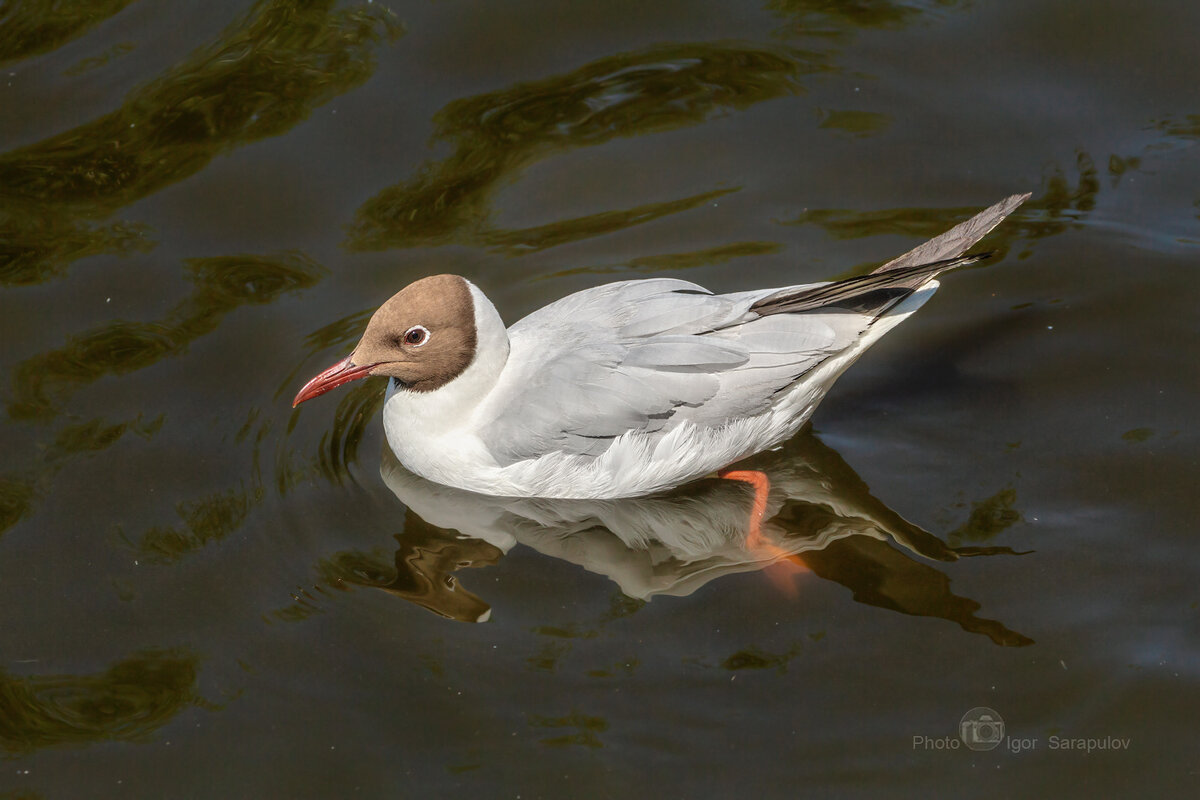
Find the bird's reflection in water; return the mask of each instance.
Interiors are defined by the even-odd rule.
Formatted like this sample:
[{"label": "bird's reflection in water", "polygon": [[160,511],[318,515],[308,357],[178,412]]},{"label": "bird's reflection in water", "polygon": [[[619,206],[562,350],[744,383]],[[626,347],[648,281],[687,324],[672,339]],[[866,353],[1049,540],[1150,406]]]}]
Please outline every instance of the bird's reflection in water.
[{"label": "bird's reflection in water", "polygon": [[976,617],[979,603],[952,593],[947,575],[914,557],[949,563],[965,556],[1013,554],[1007,547],[954,547],[902,518],[870,493],[865,483],[838,455],[807,430],[777,450],[757,455],[738,466],[766,472],[772,485],[758,543],[748,543],[746,534],[753,491],[746,483],[715,478],[700,480],[661,495],[613,500],[559,500],[488,497],[432,483],[407,471],[385,447],[381,470],[385,483],[409,509],[404,532],[396,536],[395,578],[378,569],[350,568],[340,572],[344,581],[381,588],[451,619],[482,622],[491,616],[490,604],[462,586],[456,571],[494,564],[517,543],[609,577],[630,597],[647,600],[656,595],[686,596],[719,576],[782,564],[845,585],[859,602],[914,615],[945,618],[1000,645],[1027,645],[1033,641],[993,620]]}]

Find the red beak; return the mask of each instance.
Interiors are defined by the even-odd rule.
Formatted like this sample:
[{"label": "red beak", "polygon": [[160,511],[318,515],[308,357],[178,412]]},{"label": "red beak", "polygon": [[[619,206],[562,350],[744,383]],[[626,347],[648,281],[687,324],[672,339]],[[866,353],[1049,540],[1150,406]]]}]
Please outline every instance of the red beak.
[{"label": "red beak", "polygon": [[354,365],[348,357],[318,374],[302,387],[293,401],[293,408],[303,402],[318,396],[348,382],[366,377],[375,364],[362,366]]}]

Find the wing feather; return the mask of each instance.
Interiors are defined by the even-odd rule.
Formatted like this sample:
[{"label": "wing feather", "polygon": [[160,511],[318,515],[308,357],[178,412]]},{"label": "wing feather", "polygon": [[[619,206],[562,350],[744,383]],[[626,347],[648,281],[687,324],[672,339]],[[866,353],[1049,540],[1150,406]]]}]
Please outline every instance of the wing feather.
[{"label": "wing feather", "polygon": [[810,370],[859,341],[875,319],[944,270],[976,259],[960,255],[1028,196],[1013,196],[869,275],[843,281],[716,295],[693,283],[674,279],[635,280],[608,284],[578,292],[534,312],[509,328],[510,358],[496,386],[479,407],[483,444],[502,465],[554,451],[591,455],[603,454],[615,438],[629,432],[665,434],[683,422],[718,427],[731,419],[763,413]]}]

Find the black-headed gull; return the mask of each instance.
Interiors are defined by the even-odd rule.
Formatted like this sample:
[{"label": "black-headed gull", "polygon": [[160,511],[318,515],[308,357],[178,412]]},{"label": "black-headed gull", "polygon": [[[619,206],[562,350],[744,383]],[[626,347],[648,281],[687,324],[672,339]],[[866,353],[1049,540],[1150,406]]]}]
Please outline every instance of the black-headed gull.
[{"label": "black-headed gull", "polygon": [[[386,441],[409,470],[434,482],[491,495],[566,498],[610,498],[645,495],[698,478],[792,437],[810,416],[835,379],[874,342],[926,302],[938,286],[937,274],[981,259],[964,253],[1030,195],[1008,198],[867,275],[837,281],[716,295],[694,283],[673,279],[631,280],[589,288],[558,300],[506,328],[493,304],[474,284],[454,274],[426,277],[406,287],[377,309],[353,353],[310,380],[296,395],[294,406],[352,380],[372,375],[390,378],[383,413]],[[766,490],[754,475],[723,473],[753,483],[763,504]]]}]

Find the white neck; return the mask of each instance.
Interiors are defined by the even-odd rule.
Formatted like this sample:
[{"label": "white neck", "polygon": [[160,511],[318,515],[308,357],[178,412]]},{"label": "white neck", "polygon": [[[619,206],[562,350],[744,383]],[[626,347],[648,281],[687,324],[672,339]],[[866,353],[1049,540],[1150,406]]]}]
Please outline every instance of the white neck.
[{"label": "white neck", "polygon": [[395,382],[390,383],[384,412],[385,433],[394,450],[400,448],[402,442],[411,442],[415,447],[423,440],[449,433],[467,423],[473,410],[495,385],[507,361],[510,345],[507,331],[495,307],[476,286],[467,282],[473,302],[476,333],[476,351],[473,360],[460,375],[434,391],[422,392],[395,388]]}]

